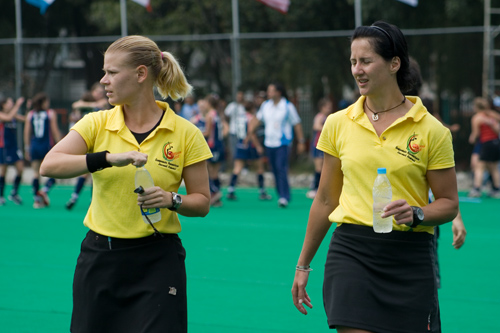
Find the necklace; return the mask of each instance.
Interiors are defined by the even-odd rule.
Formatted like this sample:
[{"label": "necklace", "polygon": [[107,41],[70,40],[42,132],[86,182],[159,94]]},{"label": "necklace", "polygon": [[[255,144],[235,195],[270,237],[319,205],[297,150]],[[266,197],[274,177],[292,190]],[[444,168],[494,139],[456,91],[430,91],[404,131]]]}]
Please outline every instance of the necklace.
[{"label": "necklace", "polygon": [[367,102],[365,102],[366,107],[372,112],[372,117],[373,121],[377,121],[379,118],[378,114],[381,113],[383,113],[394,109],[400,106],[405,103],[406,99],[405,95],[404,97],[403,95],[403,99],[401,103],[391,108],[384,110],[376,112],[374,111],[369,107]]}]

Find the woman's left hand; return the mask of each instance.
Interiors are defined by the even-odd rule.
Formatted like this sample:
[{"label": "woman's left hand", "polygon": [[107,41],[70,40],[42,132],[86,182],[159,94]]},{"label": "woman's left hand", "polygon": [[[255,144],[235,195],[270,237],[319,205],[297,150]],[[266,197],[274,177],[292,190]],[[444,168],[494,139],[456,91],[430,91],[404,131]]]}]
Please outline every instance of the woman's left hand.
[{"label": "woman's left hand", "polygon": [[312,309],[313,307],[311,300],[306,290],[307,281],[308,283],[309,272],[296,270],[295,276],[292,288],[292,294],[293,302],[295,306],[302,314],[307,315],[308,312],[304,305]]},{"label": "woman's left hand", "polygon": [[455,249],[460,249],[464,243],[465,241],[466,235],[467,233],[464,224],[460,215],[456,215],[458,216],[452,221],[452,223],[453,243],[452,244]]},{"label": "woman's left hand", "polygon": [[301,142],[303,143],[298,143],[297,148],[297,154],[299,155],[303,154],[306,150],[306,148],[305,143]]},{"label": "woman's left hand", "polygon": [[144,189],[143,193],[138,195],[138,206],[143,205],[143,208],[170,208],[172,205],[172,193],[164,190],[158,186],[155,186],[150,188]]},{"label": "woman's left hand", "polygon": [[393,216],[395,221],[399,225],[404,224],[411,225],[413,222],[413,210],[409,204],[404,199],[400,199],[390,203],[384,208],[384,212],[381,216],[382,218],[386,217]]}]

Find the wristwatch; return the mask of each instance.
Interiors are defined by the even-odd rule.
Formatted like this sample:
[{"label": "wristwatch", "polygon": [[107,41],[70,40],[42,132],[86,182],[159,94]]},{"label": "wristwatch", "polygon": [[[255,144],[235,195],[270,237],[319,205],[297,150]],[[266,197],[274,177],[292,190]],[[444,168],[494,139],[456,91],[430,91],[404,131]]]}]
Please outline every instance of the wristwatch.
[{"label": "wristwatch", "polygon": [[172,196],[172,206],[173,207],[167,208],[172,211],[177,211],[177,209],[181,206],[182,202],[182,198],[179,194],[175,192],[171,192]]},{"label": "wristwatch", "polygon": [[411,206],[411,207],[413,211],[413,223],[409,226],[412,228],[414,228],[422,223],[424,219],[424,214],[423,210],[419,207]]}]

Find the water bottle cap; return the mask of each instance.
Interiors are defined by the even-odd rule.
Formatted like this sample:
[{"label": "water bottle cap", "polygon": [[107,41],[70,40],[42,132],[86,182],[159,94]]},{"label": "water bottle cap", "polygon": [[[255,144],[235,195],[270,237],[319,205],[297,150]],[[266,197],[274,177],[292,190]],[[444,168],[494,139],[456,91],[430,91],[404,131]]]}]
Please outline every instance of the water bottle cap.
[{"label": "water bottle cap", "polygon": [[378,168],[377,171],[378,174],[386,174],[386,168]]},{"label": "water bottle cap", "polygon": [[144,193],[144,188],[141,186],[137,187],[134,191],[134,193],[140,194]]}]

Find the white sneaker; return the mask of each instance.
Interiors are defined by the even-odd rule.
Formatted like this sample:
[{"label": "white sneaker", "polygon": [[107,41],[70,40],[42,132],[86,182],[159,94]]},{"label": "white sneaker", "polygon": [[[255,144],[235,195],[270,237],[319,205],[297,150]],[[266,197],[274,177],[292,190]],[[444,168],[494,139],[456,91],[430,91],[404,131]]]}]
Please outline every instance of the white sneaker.
[{"label": "white sneaker", "polygon": [[481,197],[481,192],[476,189],[472,189],[468,194],[468,197],[477,198]]},{"label": "white sneaker", "polygon": [[279,207],[284,208],[286,208],[288,205],[288,200],[284,198],[279,198],[278,203]]},{"label": "white sneaker", "polygon": [[261,192],[259,196],[259,200],[266,201],[273,199],[271,198],[273,197],[265,192]]},{"label": "white sneaker", "polygon": [[317,191],[315,190],[310,190],[306,193],[306,197],[310,199],[314,199],[316,195]]},{"label": "white sneaker", "polygon": [[221,191],[215,193],[214,194],[213,192],[210,200],[210,204],[211,206],[218,205],[223,195]]},{"label": "white sneaker", "polygon": [[17,205],[22,205],[22,200],[20,196],[16,194],[14,195],[12,195],[12,194],[8,196],[8,199],[13,202]]},{"label": "white sneaker", "polygon": [[487,195],[491,198],[500,199],[500,190],[493,191],[493,190]]}]

